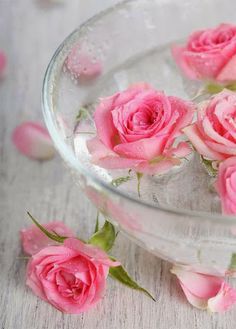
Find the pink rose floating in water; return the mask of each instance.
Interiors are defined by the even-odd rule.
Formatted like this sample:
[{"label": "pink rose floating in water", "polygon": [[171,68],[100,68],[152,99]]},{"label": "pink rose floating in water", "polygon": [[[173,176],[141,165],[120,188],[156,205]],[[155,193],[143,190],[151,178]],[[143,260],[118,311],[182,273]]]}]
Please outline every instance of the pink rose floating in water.
[{"label": "pink rose floating in water", "polygon": [[186,45],[182,46],[174,46],[172,49],[173,56],[176,62],[187,77],[194,80],[214,80],[220,83],[228,83],[236,81],[236,26],[229,24],[222,24],[215,28],[207,29],[194,32],[188,39]]},{"label": "pink rose floating in water", "polygon": [[199,154],[208,159],[213,160],[223,160],[232,156],[236,155],[236,94],[233,92],[224,90],[209,100],[199,105],[197,121],[193,124],[183,129],[183,130]]},{"label": "pink rose floating in water", "polygon": [[221,199],[222,210],[224,214],[236,214],[236,157],[231,157],[221,163],[220,162],[219,168],[218,177],[215,185]]},{"label": "pink rose floating in water", "polygon": [[132,169],[138,172],[152,174],[164,172],[176,165],[182,164],[180,158],[184,157],[191,152],[191,149],[185,141],[175,145],[177,137],[183,135],[182,129],[191,123],[193,117],[194,109],[193,103],[183,100],[179,98],[165,95],[164,92],[158,91],[142,83],[143,84],[137,84],[123,92],[119,92],[109,97],[101,99],[94,116],[97,132],[97,136],[87,142],[88,149],[92,156],[92,162],[107,169],[123,169],[127,168]]}]

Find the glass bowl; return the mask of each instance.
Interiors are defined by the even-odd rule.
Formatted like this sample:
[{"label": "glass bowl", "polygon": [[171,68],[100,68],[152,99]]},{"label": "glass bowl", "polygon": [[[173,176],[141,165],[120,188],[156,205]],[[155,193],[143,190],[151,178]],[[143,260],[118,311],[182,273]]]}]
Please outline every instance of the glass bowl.
[{"label": "glass bowl", "polygon": [[[68,36],[55,53],[49,65],[45,76],[43,88],[43,111],[47,127],[58,151],[66,163],[74,178],[97,208],[125,233],[132,240],[158,256],[173,263],[177,263],[199,272],[220,275],[234,275],[236,268],[232,261],[236,252],[236,218],[223,216],[219,212],[219,199],[210,186],[211,181],[196,155],[185,161],[179,169],[175,169],[164,175],[156,176],[145,176],[141,181],[141,198],[136,192],[136,178],[130,173],[130,181],[117,186],[111,185],[112,179],[129,174],[123,171],[108,171],[91,164],[86,146],[86,142],[94,128],[92,114],[100,97],[110,95],[140,81],[148,82],[158,89],[165,90],[166,94],[189,99],[189,85],[180,75],[171,56],[170,48],[172,44],[187,37],[193,30],[214,26],[223,22],[235,23],[236,19],[236,2],[228,0],[189,0],[180,1],[170,0],[137,0],[122,2],[92,18]],[[86,112],[81,128],[80,120]]]}]

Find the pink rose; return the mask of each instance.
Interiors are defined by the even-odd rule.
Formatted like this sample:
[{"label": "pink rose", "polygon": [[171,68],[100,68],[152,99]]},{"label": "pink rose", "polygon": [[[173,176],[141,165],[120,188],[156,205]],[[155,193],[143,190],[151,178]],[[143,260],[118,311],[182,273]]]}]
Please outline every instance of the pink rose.
[{"label": "pink rose", "polygon": [[172,273],[176,275],[187,299],[193,306],[202,309],[207,309],[212,312],[223,312],[230,308],[234,304],[236,303],[236,290],[230,287],[222,278],[193,272],[185,270],[182,266],[174,266],[171,271]]},{"label": "pink rose", "polygon": [[184,132],[198,152],[203,156],[211,160],[223,160],[236,154],[236,94],[233,92],[225,90],[213,97],[208,101],[203,103],[199,108],[197,122],[183,129]]},{"label": "pink rose", "polygon": [[236,157],[231,157],[221,163],[220,163],[217,181],[216,182],[216,188],[220,196],[221,200],[222,209],[223,213],[228,214],[236,214]]},{"label": "pink rose", "polygon": [[86,244],[75,238],[70,238],[65,240],[63,245],[46,247],[36,254],[34,254],[28,264],[27,271],[27,284],[33,291],[37,295],[44,300],[51,304],[62,312],[77,314],[86,311],[101,299],[104,293],[109,267],[121,265],[120,263],[111,261],[103,251],[91,245]]},{"label": "pink rose", "polygon": [[211,79],[224,83],[231,82],[236,80],[236,26],[228,24],[222,24],[215,28],[197,31],[190,36],[185,46],[175,46],[171,49],[176,62],[180,67],[185,75],[189,78],[194,80]]},{"label": "pink rose", "polygon": [[155,90],[142,83],[109,97],[101,99],[100,103],[95,112],[95,122],[97,130],[97,136],[87,142],[88,149],[92,156],[92,162],[107,169],[120,169],[131,168],[138,172],[147,173],[151,174],[164,172],[172,167],[181,163],[179,157],[183,157],[191,152],[190,147],[184,142],[179,143],[175,148],[176,138],[182,135],[181,129],[192,122],[194,109],[194,105],[190,102],[171,96],[166,96],[163,92]]},{"label": "pink rose", "polygon": [[[58,243],[49,238],[34,224],[29,227],[20,231],[21,240],[24,252],[30,255],[36,254],[38,252],[42,249],[48,246],[55,245]],[[63,222],[58,221],[54,221],[43,225],[44,228],[54,234],[56,233],[61,236],[68,237],[74,237],[74,235],[72,231],[68,228],[66,226]]]}]

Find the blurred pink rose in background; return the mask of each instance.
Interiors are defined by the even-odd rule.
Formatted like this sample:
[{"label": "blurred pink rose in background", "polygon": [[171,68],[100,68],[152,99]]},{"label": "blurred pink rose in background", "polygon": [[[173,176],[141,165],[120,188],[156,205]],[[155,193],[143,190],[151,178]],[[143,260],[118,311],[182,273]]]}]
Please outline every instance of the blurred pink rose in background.
[{"label": "blurred pink rose in background", "polygon": [[174,46],[172,49],[173,56],[176,62],[187,77],[194,80],[214,80],[223,83],[228,83],[236,80],[236,26],[229,24],[222,24],[215,28],[202,30],[194,32],[188,39],[186,45],[182,46]]},{"label": "blurred pink rose in background", "polygon": [[211,160],[223,160],[231,156],[236,155],[236,120],[235,122],[236,114],[236,94],[233,92],[224,90],[209,100],[199,105],[197,122],[183,129],[184,132],[198,152],[203,156]]},{"label": "blurred pink rose in background", "polygon": [[152,174],[164,172],[176,165],[181,163],[179,157],[183,157],[190,153],[191,149],[186,142],[182,142],[175,146],[176,138],[183,135],[182,129],[191,123],[193,117],[194,109],[193,103],[171,96],[167,96],[162,92],[147,87],[147,84],[137,84],[123,92],[119,92],[109,97],[101,99],[100,103],[95,111],[95,122],[97,130],[97,136],[87,142],[88,149],[92,156],[92,162],[107,169],[133,169],[138,172]]},{"label": "blurred pink rose in background", "polygon": [[235,214],[236,216],[236,157],[231,157],[226,160],[220,163],[218,175],[217,180],[215,185],[221,199],[221,204],[223,213],[226,214]]},{"label": "blurred pink rose in background", "polygon": [[[111,261],[105,252],[98,248],[82,242],[76,238],[69,238],[64,241],[63,245],[53,246],[49,246],[42,249],[37,253],[33,255],[28,264],[27,269],[27,284],[37,296],[51,304],[62,312],[74,314],[78,314],[87,310],[93,306],[103,297],[106,284],[106,280],[110,266],[119,266],[121,263]],[[36,244],[41,242],[36,239]]]}]

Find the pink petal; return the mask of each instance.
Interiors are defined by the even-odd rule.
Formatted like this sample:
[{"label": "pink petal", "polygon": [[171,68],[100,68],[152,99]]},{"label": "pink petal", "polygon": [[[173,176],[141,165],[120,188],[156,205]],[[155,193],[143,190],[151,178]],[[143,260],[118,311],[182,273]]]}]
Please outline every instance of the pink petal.
[{"label": "pink petal", "polygon": [[74,77],[81,79],[92,79],[96,77],[101,74],[102,70],[102,65],[100,61],[99,60],[93,61],[92,57],[90,55],[80,48],[80,45],[76,45],[71,51],[67,58],[66,63],[67,68]]},{"label": "pink petal", "polygon": [[217,81],[225,83],[228,82],[236,81],[236,55],[234,55],[226,64],[220,72],[216,78]]},{"label": "pink petal", "polygon": [[208,300],[210,298],[215,297],[220,290],[223,282],[222,278],[217,277],[193,272],[185,270],[183,267],[179,266],[174,266],[171,271],[174,275],[175,274],[181,283],[189,292],[190,293],[199,298],[202,299]]},{"label": "pink petal", "polygon": [[104,168],[109,169],[119,169],[134,168],[138,165],[143,162],[143,160],[124,158],[121,157],[109,149],[96,137],[86,142],[88,143],[87,144],[88,149],[92,156],[92,162],[97,165]]},{"label": "pink petal", "polygon": [[186,142],[180,142],[176,148],[174,148],[170,149],[167,153],[167,155],[179,157],[177,158],[183,158],[192,153],[193,151],[192,147]]},{"label": "pink petal", "polygon": [[184,128],[183,131],[193,145],[199,153],[209,159],[214,160],[222,160],[225,158],[219,153],[214,151],[207,146],[203,138],[202,137],[200,132],[196,125],[197,124],[193,124],[189,126]]},{"label": "pink petal", "polygon": [[129,89],[133,89],[131,88],[143,90],[148,89],[152,89],[152,87],[149,83],[145,82],[138,82],[134,83],[130,85],[129,84]]},{"label": "pink petal", "polygon": [[84,256],[86,256],[95,260],[106,266],[111,267],[115,267],[120,265],[120,262],[114,261],[112,261],[106,253],[101,249],[90,244],[83,243],[83,242],[75,238],[70,238],[65,240],[64,245],[66,247],[71,249],[75,251],[77,251]]},{"label": "pink petal", "polygon": [[208,303],[207,299],[202,299],[198,297],[193,294],[180,282],[179,282],[184,293],[189,303],[195,307],[201,309],[207,309],[208,305]]},{"label": "pink petal", "polygon": [[[46,246],[55,245],[58,243],[48,238],[37,226],[33,224],[29,228],[25,229],[22,229],[20,232],[21,240],[24,252],[31,255],[38,253],[41,249],[45,248]],[[66,225],[62,222],[58,221],[54,221],[43,225],[46,229],[52,233],[56,232],[58,235],[68,237],[73,237],[74,235],[70,229],[66,227]]]},{"label": "pink petal", "polygon": [[186,76],[190,79],[194,80],[198,80],[199,78],[199,76],[197,72],[189,65],[187,60],[185,56],[185,48],[183,47],[177,46],[173,46],[171,50],[172,51],[172,55],[174,58],[177,64],[181,69]]},{"label": "pink petal", "polygon": [[6,56],[3,51],[0,50],[0,77],[4,75],[5,70],[7,62],[7,60]]},{"label": "pink petal", "polygon": [[209,299],[208,304],[208,309],[213,312],[223,312],[229,309],[232,305],[236,303],[236,290],[230,287],[227,283],[223,282],[221,286],[221,288],[217,295],[214,297]]},{"label": "pink petal", "polygon": [[53,146],[52,142],[47,130],[38,122],[25,122],[15,128],[12,135],[12,140],[19,152],[30,158],[40,160],[47,160],[52,158],[55,154],[55,150]]},{"label": "pink petal", "polygon": [[120,144],[114,147],[114,151],[119,154],[125,157],[129,158],[133,158],[146,160],[150,160],[155,157],[161,154],[162,154],[168,136],[164,135],[165,136],[159,136],[147,139],[142,139],[135,142]]}]

